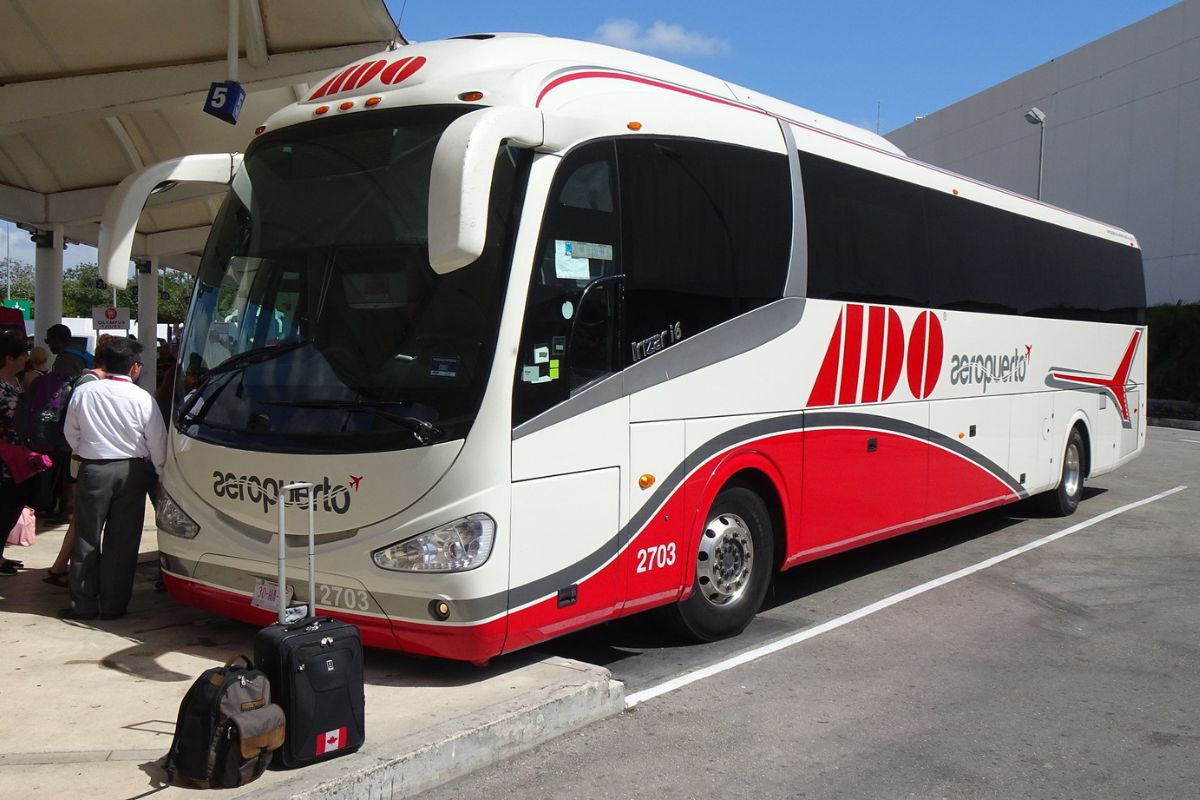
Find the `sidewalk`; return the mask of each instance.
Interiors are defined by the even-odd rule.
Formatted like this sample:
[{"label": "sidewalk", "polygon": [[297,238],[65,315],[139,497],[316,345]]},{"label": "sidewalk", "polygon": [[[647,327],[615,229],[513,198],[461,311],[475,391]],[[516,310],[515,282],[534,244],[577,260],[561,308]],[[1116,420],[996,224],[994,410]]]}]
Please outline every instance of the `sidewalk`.
[{"label": "sidewalk", "polygon": [[[236,653],[251,653],[255,628],[178,605],[166,594],[155,591],[157,555],[153,515],[148,511],[140,564],[128,617],[113,622],[65,622],[54,615],[68,603],[68,592],[41,581],[60,547],[65,525],[40,530],[34,546],[7,548],[6,556],[26,562],[26,571],[0,580],[0,636],[8,664],[0,673],[0,740],[6,744],[0,759],[0,797],[39,798],[196,798],[197,791],[163,785],[158,762],[169,746],[180,701],[197,674]],[[366,745],[359,753],[296,771],[270,771],[246,788],[224,791],[221,796],[254,798],[405,797],[622,710],[624,689],[602,667],[531,653],[502,658],[485,668],[369,649],[366,654]]]}]

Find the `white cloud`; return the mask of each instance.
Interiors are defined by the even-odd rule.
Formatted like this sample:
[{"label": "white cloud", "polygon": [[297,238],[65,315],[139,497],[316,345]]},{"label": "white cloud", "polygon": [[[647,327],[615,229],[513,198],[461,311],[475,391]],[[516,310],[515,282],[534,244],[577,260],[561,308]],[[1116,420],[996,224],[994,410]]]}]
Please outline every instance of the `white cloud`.
[{"label": "white cloud", "polygon": [[649,53],[690,56],[712,56],[725,55],[730,52],[730,44],[724,39],[686,30],[682,25],[657,21],[647,29],[632,19],[608,19],[593,32],[591,40],[626,49]]}]

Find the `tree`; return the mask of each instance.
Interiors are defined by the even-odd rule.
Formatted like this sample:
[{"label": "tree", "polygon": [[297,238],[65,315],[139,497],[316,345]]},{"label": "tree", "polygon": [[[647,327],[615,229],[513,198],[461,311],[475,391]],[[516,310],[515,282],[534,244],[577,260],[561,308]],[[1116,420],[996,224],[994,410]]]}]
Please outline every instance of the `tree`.
[{"label": "tree", "polygon": [[[63,288],[63,316],[91,317],[93,306],[109,306],[112,302],[112,288],[96,289],[99,274],[97,265],[92,262],[65,269]],[[160,271],[158,291],[167,293],[167,299],[160,298],[158,302],[159,321],[180,321],[184,318],[194,278],[176,270],[164,269]],[[136,295],[136,280],[130,280],[126,287],[116,291],[116,306],[130,308],[131,319],[138,319],[138,305]]]},{"label": "tree", "polygon": [[[108,288],[97,288],[98,268],[95,263],[85,263],[64,269],[63,290],[63,317],[91,318],[94,306],[109,306],[112,302],[112,290]],[[181,322],[185,316],[195,278],[186,273],[168,268],[161,268],[156,291],[160,294],[158,305],[159,320],[163,322]],[[36,317],[35,274],[33,266],[10,258],[0,258],[0,299],[11,281],[11,298],[31,298]],[[131,308],[131,319],[137,319],[136,280],[131,280],[125,289],[117,290],[116,305]],[[161,292],[166,292],[167,297],[163,300]]]},{"label": "tree", "polygon": [[0,258],[0,291],[7,291],[11,279],[11,298],[27,298],[32,299],[34,295],[34,273],[32,265],[10,258]]}]

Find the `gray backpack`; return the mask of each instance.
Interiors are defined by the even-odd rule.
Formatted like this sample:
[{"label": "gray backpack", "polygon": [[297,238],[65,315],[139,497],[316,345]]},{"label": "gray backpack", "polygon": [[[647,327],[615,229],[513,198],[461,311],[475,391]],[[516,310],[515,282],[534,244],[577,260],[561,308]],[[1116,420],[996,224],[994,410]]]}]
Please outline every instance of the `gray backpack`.
[{"label": "gray backpack", "polygon": [[271,702],[269,681],[263,673],[254,669],[248,658],[239,655],[231,658],[224,666],[206,670],[191,686],[181,704],[173,740],[165,762],[165,771],[173,783],[196,788],[227,788],[245,785],[260,776],[284,740],[286,725],[283,709]]}]

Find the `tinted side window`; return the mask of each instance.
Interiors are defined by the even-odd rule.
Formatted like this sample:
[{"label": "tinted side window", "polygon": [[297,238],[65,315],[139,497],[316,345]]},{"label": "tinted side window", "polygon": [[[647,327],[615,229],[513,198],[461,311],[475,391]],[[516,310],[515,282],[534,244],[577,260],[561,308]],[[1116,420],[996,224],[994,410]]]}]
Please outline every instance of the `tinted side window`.
[{"label": "tinted side window", "polygon": [[921,188],[892,178],[803,152],[800,156],[808,228],[809,258],[808,293],[810,297],[920,306],[925,304],[927,295],[925,223]]},{"label": "tinted side window", "polygon": [[570,153],[560,165],[547,202],[537,259],[529,287],[515,378],[513,424],[518,425],[568,398],[573,390],[612,371],[616,338],[615,296],[617,287],[610,282],[600,283],[589,292],[587,314],[578,316],[585,289],[596,280],[620,274],[619,226],[613,141],[588,144]]},{"label": "tinted side window", "polygon": [[1032,243],[1031,256],[1020,279],[1028,289],[1019,313],[1035,316],[1130,324],[1144,323],[1145,287],[1140,251],[1134,247],[1027,219],[1022,219],[1023,237]]},{"label": "tinted side window", "polygon": [[625,268],[624,363],[629,363],[781,296],[786,277],[791,239],[791,195],[786,156],[745,148],[699,141],[635,138],[618,141]]},{"label": "tinted side window", "polygon": [[1138,249],[932,190],[926,190],[929,224],[931,306],[939,308],[985,311],[1043,317],[1137,324],[1144,304],[1144,282]]},{"label": "tinted side window", "polygon": [[923,306],[946,309],[1136,324],[1144,317],[1145,293],[1140,251],[1131,247],[806,153],[800,152],[810,251],[808,288],[810,297]]},{"label": "tinted side window", "polygon": [[943,193],[925,189],[930,249],[929,270],[929,303],[932,307],[954,310],[1018,314],[1030,289],[1023,277],[1034,257],[1036,245],[1021,224],[1022,217]]}]

